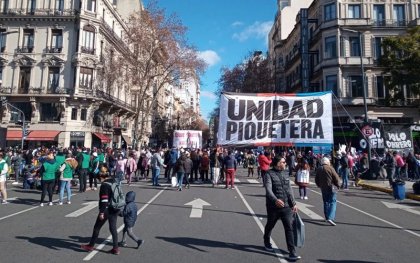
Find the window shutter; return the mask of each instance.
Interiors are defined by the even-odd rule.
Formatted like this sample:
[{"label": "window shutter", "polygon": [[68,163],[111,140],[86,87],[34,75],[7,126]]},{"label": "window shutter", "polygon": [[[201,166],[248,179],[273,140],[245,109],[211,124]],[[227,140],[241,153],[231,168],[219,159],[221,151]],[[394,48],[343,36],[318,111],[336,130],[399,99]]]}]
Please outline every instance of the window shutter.
[{"label": "window shutter", "polygon": [[58,35],[57,38],[57,48],[62,48],[63,42],[63,36],[62,35]]}]

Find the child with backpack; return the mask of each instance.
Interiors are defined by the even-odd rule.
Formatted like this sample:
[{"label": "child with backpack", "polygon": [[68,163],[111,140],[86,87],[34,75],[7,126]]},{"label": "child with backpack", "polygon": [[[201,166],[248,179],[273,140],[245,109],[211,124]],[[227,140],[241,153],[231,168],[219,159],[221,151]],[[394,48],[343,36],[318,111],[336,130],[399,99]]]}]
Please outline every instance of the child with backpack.
[{"label": "child with backpack", "polygon": [[135,202],[135,196],[136,196],[135,192],[131,191],[129,191],[126,195],[125,202],[126,200],[126,204],[123,210],[120,214],[120,216],[123,216],[124,220],[124,225],[122,241],[118,243],[120,247],[125,247],[127,246],[126,239],[126,235],[128,232],[128,235],[131,239],[135,241],[137,245],[137,250],[144,242],[144,241],[136,237],[136,236],[133,232],[133,228],[136,222],[137,218],[137,206]]}]

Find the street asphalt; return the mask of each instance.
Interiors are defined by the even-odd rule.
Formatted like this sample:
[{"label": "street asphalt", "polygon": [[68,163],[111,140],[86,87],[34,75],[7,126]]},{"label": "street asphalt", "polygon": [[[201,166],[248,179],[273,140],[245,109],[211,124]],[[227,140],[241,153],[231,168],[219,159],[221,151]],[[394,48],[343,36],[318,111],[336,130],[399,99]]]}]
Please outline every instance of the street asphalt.
[{"label": "street asphalt", "polygon": [[[81,250],[80,245],[89,241],[97,214],[98,191],[89,191],[85,193],[74,192],[71,205],[58,205],[39,207],[40,192],[36,190],[24,190],[19,186],[8,184],[9,204],[0,206],[0,262],[80,262],[84,261],[97,262],[181,262],[186,263],[209,262],[288,262],[284,232],[280,221],[272,232],[272,244],[277,248],[275,253],[265,251],[262,242],[263,229],[266,221],[265,190],[256,178],[247,178],[245,169],[239,168],[235,189],[225,189],[221,186],[213,188],[210,184],[193,184],[190,189],[178,191],[161,179],[162,187],[153,187],[149,181],[145,181],[123,186],[124,191],[135,191],[139,216],[133,232],[146,242],[137,250],[134,241],[127,239],[128,247],[122,248],[120,256],[106,253],[111,247],[107,240],[111,236],[106,224],[102,229],[94,252],[89,253]],[[338,195],[336,226],[331,226],[324,221],[321,192],[312,182],[308,194],[309,200],[297,199],[300,214],[305,224],[306,238],[304,247],[296,249],[304,262],[417,262],[418,255],[417,250],[420,238],[420,204],[413,200],[395,201],[389,193],[352,186],[349,191],[339,190]],[[123,220],[119,217],[118,226],[121,232]],[[292,186],[297,197],[297,188]],[[122,232],[118,233],[121,241]]]}]

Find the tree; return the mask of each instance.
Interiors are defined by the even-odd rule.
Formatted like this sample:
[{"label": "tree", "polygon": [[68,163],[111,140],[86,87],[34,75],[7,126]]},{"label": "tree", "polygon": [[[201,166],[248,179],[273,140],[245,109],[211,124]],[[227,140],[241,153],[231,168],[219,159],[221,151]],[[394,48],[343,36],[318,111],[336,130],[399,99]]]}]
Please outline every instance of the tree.
[{"label": "tree", "polygon": [[134,129],[134,140],[137,144],[144,134],[146,126],[151,123],[151,112],[153,104],[163,87],[169,84],[175,84],[181,78],[185,78],[192,74],[202,74],[205,68],[205,64],[203,60],[199,59],[195,48],[187,44],[186,37],[186,28],[175,15],[166,16],[164,10],[157,7],[157,2],[152,0],[147,7],[129,16],[128,31],[125,37],[132,48],[131,53],[124,62],[119,62],[126,64],[129,77],[132,82],[133,88],[137,98],[137,108]]},{"label": "tree", "polygon": [[[388,37],[383,40],[382,45],[384,53],[381,59],[381,65],[385,68],[385,72],[390,73],[391,77],[390,83],[396,99],[403,99],[405,95],[398,91],[404,85],[411,91],[413,95],[420,95],[420,26],[417,26],[409,29],[407,34],[403,36]],[[399,94],[401,98],[398,97]]]}]

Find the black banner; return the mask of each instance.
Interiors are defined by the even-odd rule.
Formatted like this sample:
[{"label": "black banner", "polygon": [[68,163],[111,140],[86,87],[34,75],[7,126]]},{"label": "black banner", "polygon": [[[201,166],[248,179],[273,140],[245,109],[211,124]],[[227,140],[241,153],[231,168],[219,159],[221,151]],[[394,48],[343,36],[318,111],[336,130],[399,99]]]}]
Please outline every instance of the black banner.
[{"label": "black banner", "polygon": [[413,149],[413,143],[411,129],[410,125],[398,125],[395,124],[391,125],[384,125],[385,140],[386,144],[386,148],[391,149],[389,150],[406,151],[412,151]]}]

